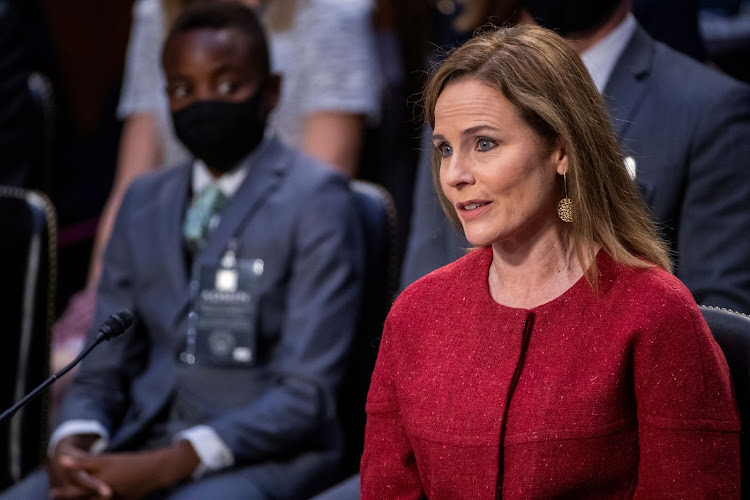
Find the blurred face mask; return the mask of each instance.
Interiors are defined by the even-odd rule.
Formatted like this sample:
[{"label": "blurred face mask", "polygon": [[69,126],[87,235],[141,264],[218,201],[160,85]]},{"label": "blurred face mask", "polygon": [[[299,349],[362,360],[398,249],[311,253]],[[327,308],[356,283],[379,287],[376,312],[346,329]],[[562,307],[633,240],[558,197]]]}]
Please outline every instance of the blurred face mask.
[{"label": "blurred face mask", "polygon": [[590,31],[600,27],[613,13],[622,0],[524,0],[524,6],[540,25],[554,30],[562,36]]},{"label": "blurred face mask", "polygon": [[194,156],[204,161],[211,170],[224,173],[232,169],[260,143],[263,137],[265,126],[265,119],[261,117],[260,109],[263,91],[263,87],[245,101],[235,102],[216,100],[207,100],[195,102],[171,114],[176,135],[179,139]]}]

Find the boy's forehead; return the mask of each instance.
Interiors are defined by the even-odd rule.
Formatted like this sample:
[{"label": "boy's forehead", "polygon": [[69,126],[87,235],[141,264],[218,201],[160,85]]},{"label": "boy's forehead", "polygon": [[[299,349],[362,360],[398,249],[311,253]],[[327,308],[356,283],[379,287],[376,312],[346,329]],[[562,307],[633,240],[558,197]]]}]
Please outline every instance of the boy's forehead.
[{"label": "boy's forehead", "polygon": [[230,60],[235,64],[257,69],[259,58],[257,54],[257,43],[247,34],[235,28],[196,28],[175,35],[168,40],[163,55],[163,61],[165,68],[175,64],[179,64],[181,60],[187,59],[198,60],[205,59],[205,64],[217,59]]}]

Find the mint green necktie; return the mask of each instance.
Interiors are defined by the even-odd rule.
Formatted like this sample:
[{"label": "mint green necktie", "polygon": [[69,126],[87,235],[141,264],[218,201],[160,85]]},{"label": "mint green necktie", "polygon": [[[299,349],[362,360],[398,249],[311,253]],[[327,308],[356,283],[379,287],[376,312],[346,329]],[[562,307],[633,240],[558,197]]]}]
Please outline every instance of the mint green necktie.
[{"label": "mint green necktie", "polygon": [[222,210],[226,204],[227,198],[218,186],[214,184],[210,184],[200,191],[187,212],[183,228],[183,231],[186,241],[200,249],[205,243],[211,231],[210,223],[212,218]]}]

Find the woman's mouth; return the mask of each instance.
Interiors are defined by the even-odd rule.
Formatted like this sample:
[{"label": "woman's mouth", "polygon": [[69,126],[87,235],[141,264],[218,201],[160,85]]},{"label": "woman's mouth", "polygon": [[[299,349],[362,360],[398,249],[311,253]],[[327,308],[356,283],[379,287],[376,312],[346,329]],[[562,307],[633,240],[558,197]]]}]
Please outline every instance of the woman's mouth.
[{"label": "woman's mouth", "polygon": [[457,204],[458,212],[462,219],[467,220],[473,219],[480,216],[487,210],[490,205],[490,201],[476,200],[470,200],[470,201]]}]

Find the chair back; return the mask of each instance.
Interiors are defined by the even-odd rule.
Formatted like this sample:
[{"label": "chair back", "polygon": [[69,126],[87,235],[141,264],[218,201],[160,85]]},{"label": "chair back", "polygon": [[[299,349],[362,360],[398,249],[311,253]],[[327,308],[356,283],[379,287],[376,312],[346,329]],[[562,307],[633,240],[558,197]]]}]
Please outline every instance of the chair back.
[{"label": "chair back", "polygon": [[740,437],[740,446],[742,469],[742,485],[743,497],[750,498],[750,468],[743,465],[750,460],[750,440],[747,435],[750,430],[750,316],[725,309],[701,305],[700,309],[708,326],[726,358],[732,378],[741,421],[742,431]]},{"label": "chair back", "polygon": [[363,295],[358,326],[353,345],[348,370],[342,382],[339,398],[339,415],[343,425],[345,438],[344,471],[347,475],[357,472],[364,443],[365,413],[365,403],[385,319],[390,307],[393,295],[396,290],[398,277],[397,218],[395,205],[390,195],[383,187],[366,181],[354,180],[350,185],[358,214],[362,224],[365,244],[365,267]]},{"label": "chair back", "polygon": [[[0,343],[0,411],[5,410],[46,379],[49,373],[50,330],[54,312],[54,300],[56,281],[56,222],[54,210],[49,200],[41,193],[14,187],[0,186],[0,267],[0,314],[3,330]],[[47,399],[41,396],[17,413],[11,420],[0,425],[0,490],[18,480],[41,464],[46,444],[47,426]]]}]

